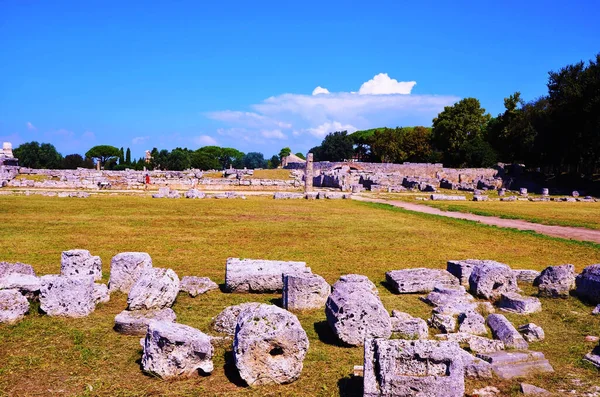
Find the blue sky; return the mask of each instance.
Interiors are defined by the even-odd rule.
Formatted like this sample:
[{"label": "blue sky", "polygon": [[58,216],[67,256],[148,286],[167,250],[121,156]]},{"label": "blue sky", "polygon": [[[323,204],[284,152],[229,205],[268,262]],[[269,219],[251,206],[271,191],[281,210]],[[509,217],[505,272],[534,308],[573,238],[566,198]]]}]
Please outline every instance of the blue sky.
[{"label": "blue sky", "polygon": [[444,107],[464,97],[477,97],[493,116],[503,110],[503,99],[518,89],[528,101],[546,93],[547,72],[578,61],[591,59],[600,49],[600,2],[596,1],[368,1],[142,1],[52,1],[0,0],[0,141],[12,141],[14,146],[30,140],[53,143],[62,154],[82,153],[97,144],[131,147],[134,157],[142,156],[145,149],[184,147],[194,149],[207,144],[235,147],[245,152],[258,150],[270,156],[286,145],[301,153],[320,143],[325,133],[340,129],[354,130],[382,126],[431,125],[431,120]]}]

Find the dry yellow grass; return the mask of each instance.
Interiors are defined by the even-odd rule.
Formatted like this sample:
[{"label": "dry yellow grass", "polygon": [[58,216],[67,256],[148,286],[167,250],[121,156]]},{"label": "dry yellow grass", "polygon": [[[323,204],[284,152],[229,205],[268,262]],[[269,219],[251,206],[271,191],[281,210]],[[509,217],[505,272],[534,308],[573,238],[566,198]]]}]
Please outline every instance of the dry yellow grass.
[{"label": "dry yellow grass", "polygon": [[[332,283],[342,274],[357,273],[366,275],[378,285],[386,309],[399,309],[427,319],[431,310],[414,295],[400,296],[392,294],[381,285],[387,270],[419,266],[443,268],[447,259],[475,257],[499,260],[517,268],[541,269],[551,264],[573,263],[579,272],[586,265],[600,262],[600,249],[597,245],[570,242],[509,230],[503,230],[445,218],[416,214],[375,205],[346,201],[282,201],[256,197],[245,200],[155,200],[143,197],[93,197],[83,200],[79,199],[0,196],[3,221],[0,225],[1,260],[30,262],[39,274],[60,272],[60,251],[75,248],[88,249],[104,261],[104,282],[108,279],[110,257],[122,251],[145,251],[151,254],[155,267],[171,267],[181,276],[189,275],[208,276],[219,283],[223,282],[226,257],[302,260]],[[167,382],[142,374],[139,365],[141,351],[138,338],[120,335],[112,330],[114,316],[126,307],[126,296],[114,293],[109,303],[100,305],[91,316],[81,319],[52,318],[38,314],[36,308],[19,324],[0,327],[0,393],[11,395],[116,395],[124,396],[189,395],[361,395],[360,379],[351,379],[352,366],[362,363],[362,349],[339,347],[329,331],[322,311],[298,315],[311,343],[300,380],[290,385],[252,389],[242,386],[236,376],[226,347],[215,349],[213,374],[203,378]],[[559,301],[543,300],[544,312],[512,319],[517,325],[531,320],[545,328],[548,340],[531,346],[545,353],[557,370],[556,374],[530,380],[553,390],[575,388],[569,379],[577,378],[586,383],[597,381],[597,371],[582,363],[581,356],[594,346],[582,340],[586,334],[598,334],[600,319],[590,316],[591,308],[573,298]],[[181,293],[173,307],[180,321],[208,333],[211,319],[226,306],[246,301],[277,302],[278,294],[243,295],[214,292],[193,299]],[[513,393],[519,382],[493,382],[508,395]],[[468,391],[481,383],[468,381]]]}]

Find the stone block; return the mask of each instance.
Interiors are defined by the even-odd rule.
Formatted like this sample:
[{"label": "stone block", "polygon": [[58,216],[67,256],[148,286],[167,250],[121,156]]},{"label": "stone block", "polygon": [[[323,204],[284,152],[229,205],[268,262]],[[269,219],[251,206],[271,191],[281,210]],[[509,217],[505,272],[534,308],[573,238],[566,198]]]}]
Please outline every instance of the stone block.
[{"label": "stone block", "polygon": [[40,309],[50,316],[71,317],[84,317],[89,315],[95,310],[96,302],[94,294],[94,276],[80,277],[69,277],[61,275],[46,275],[41,277],[40,296]]},{"label": "stone block", "polygon": [[29,302],[17,289],[4,289],[0,291],[0,324],[5,323],[11,324],[20,321],[29,310]]},{"label": "stone block", "polygon": [[152,260],[149,254],[142,252],[123,252],[114,256],[111,261],[111,265],[109,283],[108,282],[110,292],[119,291],[125,293],[129,293],[131,287],[139,278],[143,272],[152,267]]},{"label": "stone block", "polygon": [[229,292],[274,292],[283,290],[283,275],[290,274],[311,274],[310,268],[306,267],[306,262],[264,260],[230,258],[226,262],[225,287]]},{"label": "stone block", "polygon": [[578,296],[594,304],[600,304],[600,264],[593,264],[595,265],[588,266],[583,269],[583,272],[576,277],[576,292]]},{"label": "stone block", "polygon": [[490,328],[495,339],[502,340],[507,348],[522,349],[528,349],[528,344],[506,317],[500,314],[490,314],[487,318],[487,324]]},{"label": "stone block", "polygon": [[501,297],[498,303],[498,307],[503,311],[515,313],[520,314],[529,314],[541,311],[542,310],[541,303],[539,299],[534,297],[524,297],[517,293],[512,292],[501,293]]},{"label": "stone block", "polygon": [[410,316],[409,314],[392,310],[391,322],[392,332],[397,333],[403,339],[428,339],[429,335],[429,329],[426,321],[420,318]]},{"label": "stone block", "polygon": [[524,339],[528,342],[534,342],[541,341],[545,339],[545,334],[543,329],[539,326],[533,323],[530,323],[519,326],[518,331],[523,335]]},{"label": "stone block", "polygon": [[180,288],[180,281],[177,275],[172,269],[156,268],[148,268],[141,275],[131,288],[127,298],[128,310],[154,310],[166,308],[172,306],[176,298]]},{"label": "stone block", "polygon": [[486,353],[478,353],[476,356],[488,362],[492,365],[492,370],[496,376],[504,380],[516,377],[524,377],[543,372],[554,372],[553,368],[545,358],[542,352],[538,352],[525,350],[523,351],[501,351]]},{"label": "stone block", "polygon": [[184,276],[180,282],[180,290],[187,293],[193,297],[203,294],[209,291],[218,289],[220,287],[208,277]]},{"label": "stone block", "polygon": [[115,317],[114,331],[127,335],[146,335],[148,330],[148,326],[151,321],[172,322],[176,322],[176,313],[170,308],[164,308],[166,309],[154,310],[140,310],[132,311],[124,310]]},{"label": "stone block", "polygon": [[397,293],[421,293],[433,291],[435,286],[456,286],[459,284],[458,279],[445,270],[424,268],[416,268],[412,269],[393,270],[386,273],[386,281],[393,290]]},{"label": "stone block", "polygon": [[216,332],[223,333],[234,336],[237,323],[237,319],[240,313],[245,309],[249,307],[257,307],[260,303],[252,302],[244,303],[227,307],[218,315],[214,318],[211,325]]},{"label": "stone block", "polygon": [[507,292],[516,292],[518,289],[516,278],[509,266],[498,262],[490,261],[486,261],[483,263],[476,265],[473,269],[469,279],[470,291],[477,296],[485,299],[494,300],[500,298],[501,294]]},{"label": "stone block", "polygon": [[88,250],[78,249],[71,250],[62,252],[61,257],[61,275],[78,277],[83,276],[92,276],[96,282],[102,278],[101,260],[99,256],[92,256]]},{"label": "stone block", "polygon": [[575,286],[575,274],[574,265],[570,264],[555,266],[550,266],[543,270],[540,275],[536,280],[536,283],[539,289],[539,295],[542,296],[555,298],[558,297],[568,297],[570,292]]},{"label": "stone block", "polygon": [[331,287],[321,276],[313,274],[301,274],[297,275],[291,274],[283,275],[283,290],[282,299],[284,308],[291,311],[297,311],[319,309],[323,309],[331,291]]},{"label": "stone block", "polygon": [[513,272],[518,282],[530,283],[534,283],[536,279],[540,276],[540,272],[538,271],[526,269],[514,269]]}]

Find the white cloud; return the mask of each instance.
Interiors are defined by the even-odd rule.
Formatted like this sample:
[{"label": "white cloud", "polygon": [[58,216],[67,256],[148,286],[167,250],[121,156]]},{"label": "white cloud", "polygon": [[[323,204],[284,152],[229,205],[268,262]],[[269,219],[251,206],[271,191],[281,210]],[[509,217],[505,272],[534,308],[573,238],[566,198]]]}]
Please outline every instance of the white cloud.
[{"label": "white cloud", "polygon": [[312,94],[313,96],[321,94],[328,94],[330,93],[329,90],[320,86],[318,86],[313,90]]},{"label": "white cloud", "polygon": [[273,130],[263,130],[261,131],[261,135],[266,138],[281,139],[287,139],[287,136],[279,129],[275,129]]},{"label": "white cloud", "polygon": [[137,136],[139,137],[134,137],[131,141],[131,142],[133,145],[137,145],[142,144],[148,141],[150,137],[148,136]]},{"label": "white cloud", "polygon": [[198,145],[207,146],[213,146],[218,144],[216,140],[212,137],[207,135],[203,135],[195,137],[191,140]]},{"label": "white cloud", "polygon": [[37,131],[37,129],[31,122],[27,122],[26,125],[28,130],[33,131]]},{"label": "white cloud", "polygon": [[331,132],[342,131],[347,131],[350,133],[357,131],[357,128],[349,124],[343,124],[337,121],[331,122],[326,122],[316,127],[307,129],[307,132],[317,137],[323,138],[326,135]]},{"label": "white cloud", "polygon": [[368,81],[362,84],[358,92],[361,95],[371,95],[394,94],[410,94],[416,83],[415,81],[405,82],[400,82],[395,79],[390,78],[387,73],[380,73]]}]

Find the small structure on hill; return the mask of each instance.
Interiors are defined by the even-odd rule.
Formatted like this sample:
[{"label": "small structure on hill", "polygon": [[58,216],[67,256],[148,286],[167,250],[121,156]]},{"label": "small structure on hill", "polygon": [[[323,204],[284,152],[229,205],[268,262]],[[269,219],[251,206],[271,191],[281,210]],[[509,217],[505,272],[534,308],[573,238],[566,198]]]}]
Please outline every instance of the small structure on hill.
[{"label": "small structure on hill", "polygon": [[301,158],[296,155],[292,153],[291,154],[285,157],[283,157],[281,162],[282,168],[297,169],[299,169],[304,168],[304,164],[306,164],[306,160]]},{"label": "small structure on hill", "polygon": [[0,152],[0,166],[18,166],[18,159],[14,157],[12,150],[12,144],[9,142],[3,142],[2,150]]}]

